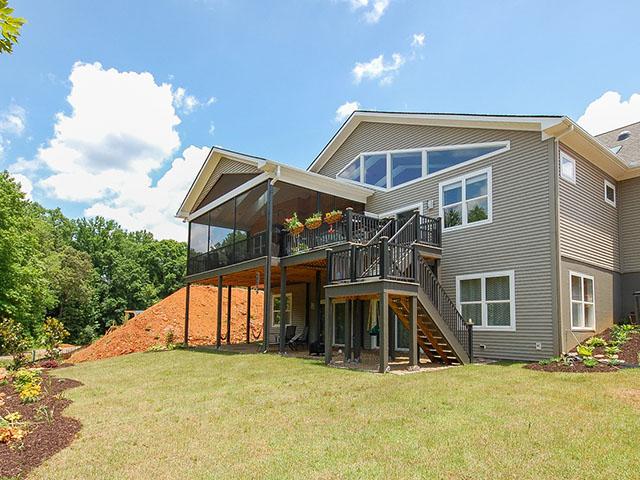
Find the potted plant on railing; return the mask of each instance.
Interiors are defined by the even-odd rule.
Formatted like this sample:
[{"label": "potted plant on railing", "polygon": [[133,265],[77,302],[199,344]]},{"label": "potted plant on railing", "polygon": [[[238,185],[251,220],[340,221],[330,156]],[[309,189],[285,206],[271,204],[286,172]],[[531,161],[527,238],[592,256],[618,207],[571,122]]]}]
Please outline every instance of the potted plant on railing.
[{"label": "potted plant on railing", "polygon": [[314,230],[320,227],[322,223],[322,213],[320,212],[316,212],[308,217],[305,221],[305,227],[310,230]]},{"label": "potted plant on railing", "polygon": [[343,218],[343,215],[341,210],[333,210],[331,211],[326,213],[325,216],[325,223],[329,224],[331,226],[329,232],[334,234],[335,230],[333,225],[338,222]]},{"label": "potted plant on railing", "polygon": [[303,224],[298,218],[296,211],[289,217],[284,219],[284,225],[285,229],[291,233],[295,238],[303,232],[305,228]]}]

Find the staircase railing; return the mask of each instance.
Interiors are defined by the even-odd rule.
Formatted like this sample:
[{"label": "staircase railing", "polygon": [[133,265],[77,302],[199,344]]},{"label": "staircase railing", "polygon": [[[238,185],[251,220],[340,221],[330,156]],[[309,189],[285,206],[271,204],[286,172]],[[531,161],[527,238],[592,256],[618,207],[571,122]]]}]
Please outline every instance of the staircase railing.
[{"label": "staircase railing", "polygon": [[466,349],[471,361],[473,357],[473,347],[472,324],[466,322],[458,310],[455,304],[447,294],[430,268],[424,261],[419,260],[419,283],[421,288],[434,306],[438,311],[441,317],[455,336],[461,345]]}]

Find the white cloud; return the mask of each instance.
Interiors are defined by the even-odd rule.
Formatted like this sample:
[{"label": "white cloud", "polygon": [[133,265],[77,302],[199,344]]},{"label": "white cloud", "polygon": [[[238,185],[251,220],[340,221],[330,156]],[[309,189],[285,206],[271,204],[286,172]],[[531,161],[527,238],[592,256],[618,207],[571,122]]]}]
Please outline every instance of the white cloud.
[{"label": "white cloud", "polygon": [[3,156],[4,150],[10,145],[11,141],[9,137],[17,137],[22,135],[26,126],[26,110],[15,103],[11,103],[8,107],[0,112],[0,160]]},{"label": "white cloud", "polygon": [[187,94],[186,90],[182,87],[177,87],[173,93],[173,103],[176,109],[180,110],[181,113],[187,115],[199,108],[212,105],[218,100],[214,96],[205,101],[199,99],[193,95]]},{"label": "white cloud", "polygon": [[363,17],[367,23],[377,23],[385,13],[390,3],[390,0],[349,0],[352,10],[357,11],[363,11]]},{"label": "white cloud", "polygon": [[213,122],[210,122],[210,124],[208,132],[210,135],[214,135],[215,131],[215,126]]},{"label": "white cloud", "polygon": [[391,62],[385,62],[383,53],[368,62],[363,63],[357,62],[352,71],[355,83],[358,84],[364,79],[380,79],[380,84],[383,85],[391,83],[398,70],[406,61],[403,55],[397,53],[393,53]]},{"label": "white cloud", "polygon": [[[181,122],[175,111],[175,94],[180,88],[173,90],[170,84],[158,84],[149,72],[123,72],[113,69],[105,69],[99,64],[75,63],[70,75],[71,91],[67,99],[72,111],[68,114],[57,113],[53,138],[39,151],[34,163],[48,170],[47,176],[38,183],[53,198],[91,204],[85,211],[86,216],[102,215],[120,222],[125,228],[134,230],[147,229],[158,237],[186,240],[186,227],[173,217],[179,205],[208,152],[208,148],[187,147],[181,157],[174,159],[165,174],[154,184],[152,174],[166,167],[181,143],[175,127]],[[18,162],[12,166],[13,170],[27,170],[33,167],[28,161]],[[188,94],[182,89],[182,107]]]},{"label": "white cloud", "polygon": [[21,185],[21,190],[25,195],[27,199],[31,200],[31,194],[33,189],[33,185],[29,178],[19,173],[12,173],[11,176]]},{"label": "white cloud", "polygon": [[342,122],[350,116],[353,111],[358,110],[361,106],[359,102],[355,101],[348,101],[338,107],[335,114],[335,122]]},{"label": "white cloud", "polygon": [[640,121],[640,93],[633,93],[628,100],[623,100],[620,93],[613,91],[608,91],[588,105],[584,113],[578,120],[578,124],[593,135],[606,132],[626,125]]},{"label": "white cloud", "polygon": [[411,45],[411,46],[415,48],[424,46],[426,37],[424,33],[416,33],[418,34],[413,34]]}]

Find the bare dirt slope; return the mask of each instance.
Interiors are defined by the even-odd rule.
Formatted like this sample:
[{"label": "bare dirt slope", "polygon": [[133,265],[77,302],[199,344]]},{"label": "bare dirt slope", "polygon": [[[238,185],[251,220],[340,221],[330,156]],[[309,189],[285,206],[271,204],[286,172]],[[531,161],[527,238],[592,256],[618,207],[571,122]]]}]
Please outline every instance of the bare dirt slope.
[{"label": "bare dirt slope", "polygon": [[[184,338],[185,289],[183,288],[149,308],[139,315],[128,321],[125,325],[118,327],[86,348],[76,352],[68,360],[73,363],[95,360],[144,351],[155,345],[164,344],[167,332],[173,330],[175,342],[182,342]],[[190,300],[189,344],[210,344],[215,343],[217,302],[217,287],[193,285],[191,289]],[[243,289],[232,289],[231,328],[231,342],[236,343],[246,341],[247,291]],[[259,339],[262,333],[263,299],[262,293],[254,290],[252,294],[251,310],[252,320],[252,341]],[[226,335],[227,289],[223,293],[223,309],[222,336]]]}]

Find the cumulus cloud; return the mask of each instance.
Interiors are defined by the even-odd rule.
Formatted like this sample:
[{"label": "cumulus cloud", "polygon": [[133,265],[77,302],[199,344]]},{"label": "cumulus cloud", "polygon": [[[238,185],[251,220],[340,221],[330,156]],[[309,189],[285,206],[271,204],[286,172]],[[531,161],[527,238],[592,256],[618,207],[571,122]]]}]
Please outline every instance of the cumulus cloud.
[{"label": "cumulus cloud", "polygon": [[335,122],[342,122],[350,116],[353,111],[358,110],[361,106],[359,102],[355,101],[348,101],[338,107],[335,113]]},{"label": "cumulus cloud", "polygon": [[[86,216],[102,215],[115,220],[128,229],[147,229],[158,237],[185,240],[186,230],[183,224],[173,218],[185,193],[208,152],[207,148],[187,147],[181,156],[171,161],[181,144],[176,128],[180,121],[175,107],[177,89],[173,90],[170,84],[156,82],[149,72],[122,72],[112,68],[106,69],[99,63],[88,64],[78,62],[73,66],[70,76],[71,91],[67,99],[71,112],[57,114],[53,137],[39,151],[33,162],[48,172],[38,184],[52,198],[91,204],[85,211]],[[29,169],[32,165],[28,162],[16,162],[14,169]],[[180,108],[185,108],[186,91],[182,88]],[[166,170],[156,183],[152,180]]]},{"label": "cumulus cloud", "polygon": [[366,22],[374,24],[379,22],[389,6],[391,0],[349,0],[352,10],[362,12],[362,16]]},{"label": "cumulus cloud", "polygon": [[578,120],[578,124],[590,133],[595,135],[609,131],[633,123],[640,121],[640,94],[636,93],[632,94],[627,101],[623,99],[620,93],[613,91],[607,91],[601,96],[589,104],[584,113]]},{"label": "cumulus cloud", "polygon": [[426,37],[424,33],[416,33],[418,34],[413,34],[412,43],[411,41],[411,46],[415,48],[422,47],[424,46],[425,41]]},{"label": "cumulus cloud", "polygon": [[27,199],[31,200],[32,196],[31,195],[33,189],[33,185],[29,178],[22,174],[18,173],[11,173],[11,176],[20,184],[21,190],[25,195]]},{"label": "cumulus cloud", "polygon": [[217,101],[216,97],[211,97],[206,100],[200,100],[195,96],[187,93],[183,87],[177,87],[173,93],[173,101],[175,108],[179,110],[183,114],[187,115],[199,108],[212,105]]},{"label": "cumulus cloud", "polygon": [[3,156],[3,152],[11,143],[10,137],[17,137],[22,135],[26,126],[26,110],[20,106],[12,102],[6,109],[0,111],[0,160]]},{"label": "cumulus cloud", "polygon": [[367,62],[357,62],[352,71],[355,83],[358,84],[364,79],[379,79],[382,85],[391,83],[400,68],[406,61],[403,55],[397,53],[393,53],[390,62],[386,62],[383,53]]}]

